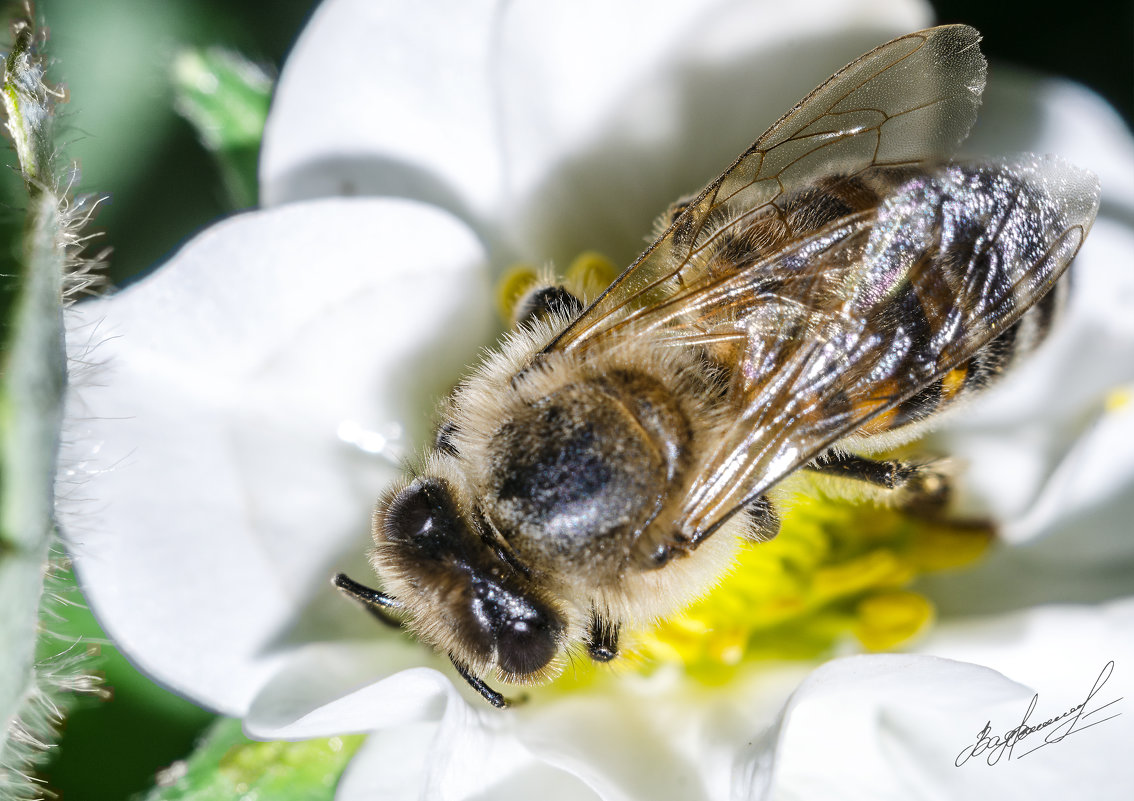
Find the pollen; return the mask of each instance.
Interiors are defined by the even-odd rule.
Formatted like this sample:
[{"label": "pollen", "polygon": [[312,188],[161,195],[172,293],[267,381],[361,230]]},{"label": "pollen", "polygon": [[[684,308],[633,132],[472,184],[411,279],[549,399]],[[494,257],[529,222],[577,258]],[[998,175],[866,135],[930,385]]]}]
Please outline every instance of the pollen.
[{"label": "pollen", "polygon": [[689,677],[710,684],[727,682],[741,664],[758,660],[813,659],[851,651],[884,651],[900,649],[925,631],[935,618],[932,602],[912,588],[919,576],[932,571],[961,568],[979,560],[987,551],[993,536],[988,525],[927,521],[897,510],[799,494],[788,501],[780,535],[770,542],[745,545],[733,571],[717,586],[681,614],[642,634],[637,642],[638,668],[648,672],[665,663],[680,663]]}]

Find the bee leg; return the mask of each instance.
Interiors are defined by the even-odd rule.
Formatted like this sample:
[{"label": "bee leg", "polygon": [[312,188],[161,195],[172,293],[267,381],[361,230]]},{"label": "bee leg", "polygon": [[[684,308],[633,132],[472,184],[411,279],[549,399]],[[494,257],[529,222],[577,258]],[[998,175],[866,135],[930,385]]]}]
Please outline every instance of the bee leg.
[{"label": "bee leg", "polygon": [[603,662],[609,662],[617,656],[620,630],[620,624],[612,622],[600,616],[596,610],[592,610],[591,619],[586,647],[589,655],[594,661]]},{"label": "bee leg", "polygon": [[[925,462],[906,462],[898,460],[874,460],[853,454],[829,452],[818,457],[803,469],[822,475],[874,488],[876,499],[919,514],[940,517],[950,499],[952,487],[947,464],[944,460]],[[830,489],[841,495],[837,482]],[[848,495],[862,494],[851,489]]]},{"label": "bee leg", "polygon": [[780,518],[770,498],[765,494],[746,506],[744,511],[749,523],[749,528],[746,536],[753,541],[762,542],[770,540],[776,537],[780,531],[781,523]]},{"label": "bee leg", "polygon": [[833,476],[867,483],[886,489],[895,489],[904,483],[906,477],[902,472],[902,463],[898,461],[877,461],[852,454],[829,452],[819,456],[805,468],[810,471]]},{"label": "bee leg", "polygon": [[[639,558],[642,569],[660,569],[675,559],[687,556],[695,550],[714,531],[710,531],[690,537],[680,532],[674,532],[665,541],[649,543],[653,550],[642,551]],[[780,518],[771,499],[767,495],[763,495],[743,508],[740,513],[746,517],[747,527],[744,535],[749,539],[758,542],[764,542],[772,539],[779,534],[781,523]]]},{"label": "bee leg", "polygon": [[450,654],[450,659],[454,667],[461,676],[475,690],[486,700],[496,708],[501,709],[508,707],[511,701],[500,693],[492,689],[482,680],[471,673],[464,665]]},{"label": "bee leg", "polygon": [[340,573],[333,577],[332,584],[363,606],[368,612],[385,625],[397,628],[401,628],[401,622],[390,614],[388,610],[400,610],[403,606],[397,599],[373,589],[357,583],[344,574]]}]

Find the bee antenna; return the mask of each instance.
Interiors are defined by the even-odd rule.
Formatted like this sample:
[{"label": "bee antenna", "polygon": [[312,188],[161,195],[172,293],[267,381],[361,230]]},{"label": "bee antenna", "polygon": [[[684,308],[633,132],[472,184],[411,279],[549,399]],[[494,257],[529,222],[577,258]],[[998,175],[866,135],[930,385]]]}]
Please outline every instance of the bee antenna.
[{"label": "bee antenna", "polygon": [[472,674],[464,665],[450,654],[450,659],[455,668],[471,687],[496,708],[501,709],[508,707],[511,702],[500,693],[492,689],[482,680]]},{"label": "bee antenna", "polygon": [[344,574],[339,572],[332,579],[332,584],[356,601],[362,604],[376,619],[389,626],[400,627],[402,623],[389,614],[389,610],[400,610],[404,608],[403,604],[393,597],[354,581]]}]

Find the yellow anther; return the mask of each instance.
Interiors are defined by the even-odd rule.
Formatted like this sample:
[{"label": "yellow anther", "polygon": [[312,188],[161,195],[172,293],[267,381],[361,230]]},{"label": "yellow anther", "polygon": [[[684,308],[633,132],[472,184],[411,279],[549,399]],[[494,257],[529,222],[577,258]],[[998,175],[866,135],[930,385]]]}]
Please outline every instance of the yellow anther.
[{"label": "yellow anther", "polygon": [[512,266],[506,270],[497,283],[495,295],[498,313],[503,321],[510,326],[514,323],[514,317],[517,304],[527,291],[538,282],[538,272],[534,267],[521,263]]},{"label": "yellow anther", "polygon": [[1134,400],[1134,389],[1128,386],[1121,386],[1113,389],[1106,394],[1104,402],[1105,411],[1109,413],[1119,412],[1128,408]]},{"label": "yellow anther", "polygon": [[901,586],[914,578],[915,572],[901,560],[897,554],[880,548],[861,557],[824,567],[816,571],[812,589],[816,601],[821,602],[850,596],[878,586],[888,587]]},{"label": "yellow anther", "polygon": [[933,618],[933,606],[926,598],[916,593],[904,591],[878,593],[865,598],[857,604],[853,633],[866,649],[872,651],[889,650],[906,642],[923,630]]},{"label": "yellow anther", "polygon": [[565,283],[568,290],[588,300],[592,300],[608,287],[619,274],[619,270],[611,260],[596,252],[586,251],[575,258],[567,269],[565,276]]},{"label": "yellow anther", "polygon": [[680,614],[643,634],[638,644],[645,669],[660,662],[681,662],[687,674],[710,685],[726,681],[739,664],[753,660],[810,659],[830,654],[837,645],[853,637],[868,651],[897,648],[931,624],[934,609],[927,599],[907,589],[922,572],[968,565],[986,553],[993,537],[990,527],[925,521],[897,510],[803,495],[786,502],[782,530],[777,539],[743,548],[734,569],[715,590]]},{"label": "yellow anther", "polygon": [[933,571],[963,567],[979,560],[986,554],[994,539],[994,532],[990,525],[953,525],[933,523],[921,523],[911,539],[907,555],[910,564],[919,571]]}]

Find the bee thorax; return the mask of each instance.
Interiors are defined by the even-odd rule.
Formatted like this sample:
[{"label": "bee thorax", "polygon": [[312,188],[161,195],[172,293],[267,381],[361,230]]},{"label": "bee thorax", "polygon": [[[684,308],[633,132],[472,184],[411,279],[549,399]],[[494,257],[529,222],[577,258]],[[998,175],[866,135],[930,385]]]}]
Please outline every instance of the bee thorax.
[{"label": "bee thorax", "polygon": [[490,448],[490,482],[485,500],[486,513],[514,549],[546,568],[569,571],[586,566],[588,575],[613,580],[619,575],[635,540],[661,510],[680,476],[690,437],[689,423],[665,388],[653,378],[629,371],[618,371],[601,377],[568,384],[524,407],[497,431]]}]

